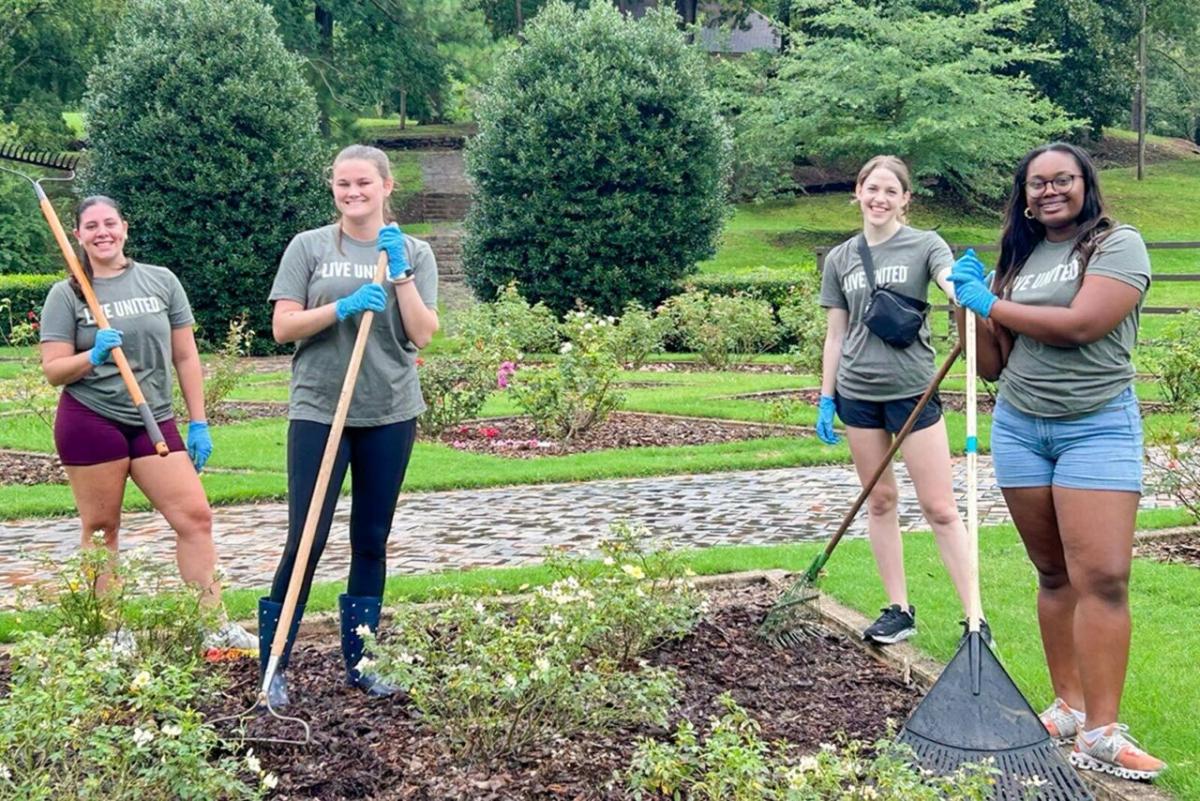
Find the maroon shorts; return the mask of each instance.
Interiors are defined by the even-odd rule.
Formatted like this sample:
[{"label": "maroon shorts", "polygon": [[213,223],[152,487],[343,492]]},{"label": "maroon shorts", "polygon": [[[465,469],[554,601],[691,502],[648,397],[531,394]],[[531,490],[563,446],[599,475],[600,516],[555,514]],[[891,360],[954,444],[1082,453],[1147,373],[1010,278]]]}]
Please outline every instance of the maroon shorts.
[{"label": "maroon shorts", "polygon": [[[153,442],[144,428],[115,421],[103,416],[87,407],[64,390],[60,397],[55,421],[54,434],[56,449],[63,464],[73,466],[94,465],[126,458],[138,458],[157,454]],[[172,417],[158,423],[170,451],[185,451],[185,446]]]}]

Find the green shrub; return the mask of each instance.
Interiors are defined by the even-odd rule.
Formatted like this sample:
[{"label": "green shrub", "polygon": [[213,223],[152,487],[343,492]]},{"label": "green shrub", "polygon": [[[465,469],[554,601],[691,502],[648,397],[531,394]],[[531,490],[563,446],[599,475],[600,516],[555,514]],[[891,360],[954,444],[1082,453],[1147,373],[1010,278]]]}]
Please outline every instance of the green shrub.
[{"label": "green shrub", "polygon": [[1166,328],[1153,360],[1165,398],[1176,411],[1185,412],[1194,410],[1200,402],[1200,311],[1192,310],[1171,321]]},{"label": "green shrub", "polygon": [[826,329],[826,311],[819,304],[819,293],[820,279],[813,270],[802,274],[796,285],[791,288],[784,302],[777,307],[777,313],[785,336],[792,343],[788,351],[791,363],[796,370],[803,373],[820,373],[822,364],[824,341]]},{"label": "green shrub", "polygon": [[23,313],[15,313],[10,298],[0,296],[0,344],[18,349],[16,374],[0,380],[0,401],[8,410],[35,416],[52,430],[60,391],[47,382],[41,367],[41,360],[37,345],[39,338],[39,316],[34,310],[28,310]]},{"label": "green shrub", "polygon": [[635,371],[643,366],[650,355],[661,350],[666,331],[670,324],[670,320],[662,316],[656,316],[635,301],[631,301],[625,307],[619,320],[608,318],[608,322],[616,325],[613,335],[613,347],[618,363]]},{"label": "green shrub", "polygon": [[992,796],[992,767],[972,764],[947,777],[929,776],[913,765],[912,751],[892,740],[882,740],[869,747],[854,741],[839,749],[824,745],[816,755],[797,756],[785,741],[769,745],[761,739],[759,725],[725,693],[719,699],[726,710],[722,716],[711,720],[709,734],[701,741],[695,726],[686,719],[679,723],[672,742],[661,742],[648,738],[640,739],[626,777],[635,799],[690,799],[694,801],[842,801],[846,799],[873,799],[877,801],[982,801]]},{"label": "green shrub", "polygon": [[[0,171],[0,244],[0,279],[16,274],[62,273],[64,265],[49,228],[39,209],[38,200],[31,185],[26,181]],[[45,294],[37,300],[39,309]],[[0,284],[0,295],[5,292]]]},{"label": "green shrub", "polygon": [[673,11],[654,9],[637,21],[603,2],[581,10],[559,1],[548,3],[524,32],[525,44],[502,60],[478,104],[479,132],[469,145],[466,165],[478,191],[468,221],[463,255],[466,278],[478,296],[487,299],[514,278],[530,300],[541,300],[561,315],[583,300],[602,314],[617,314],[631,298],[655,306],[681,277],[693,271],[696,262],[712,255],[726,212],[725,186],[729,162],[728,133],[706,84],[704,56],[686,42]]},{"label": "green shrub", "polygon": [[0,276],[0,299],[6,300],[6,312],[0,315],[0,336],[9,337],[12,333],[13,326],[31,321],[30,313],[39,318],[46,297],[52,285],[63,278],[62,274],[13,274]]},{"label": "green shrub", "polygon": [[465,340],[469,346],[478,345],[498,350],[502,360],[518,360],[527,354],[555,352],[559,344],[558,322],[554,313],[542,302],[531,304],[521,295],[516,282],[508,282],[496,295],[494,301],[475,304],[454,318],[455,334]]},{"label": "green shrub", "polygon": [[[252,367],[243,358],[251,353],[255,333],[250,330],[247,315],[243,314],[229,321],[224,341],[206,364],[204,383],[204,393],[206,413],[210,418],[222,415],[225,402],[229,395],[240,383]],[[173,382],[173,407],[176,420],[189,420],[188,411],[178,381]]]},{"label": "green shrub", "polygon": [[86,193],[106,193],[121,202],[130,225],[131,251],[143,260],[168,266],[180,276],[204,336],[225,331],[228,321],[245,312],[262,349],[270,344],[270,306],[266,300],[281,253],[292,235],[327,220],[327,190],[320,179],[325,155],[318,133],[315,96],[302,77],[302,63],[285,49],[268,8],[252,0],[132,0],[114,43],[103,62],[89,76],[85,106],[92,163],[83,176]]},{"label": "green shrub", "polygon": [[481,340],[469,344],[462,353],[449,357],[428,358],[419,362],[419,377],[426,410],[417,420],[422,435],[435,436],[467,420],[475,418],[491,393],[502,387],[503,380],[498,376],[498,366],[512,362],[501,362],[496,352],[485,346]]},{"label": "green shrub", "polygon": [[575,311],[567,314],[561,326],[564,341],[553,364],[541,367],[522,367],[509,377],[509,389],[519,407],[530,416],[538,433],[566,443],[603,421],[624,402],[624,396],[615,390],[620,367],[615,349],[615,327],[589,311]]},{"label": "green shrub", "polygon": [[[370,644],[375,657],[366,666],[405,689],[424,720],[463,758],[482,761],[514,756],[580,732],[603,734],[623,725],[665,725],[677,683],[670,673],[621,656],[686,631],[697,615],[697,596],[679,572],[650,573],[658,562],[652,554],[638,548],[644,529],[622,538],[620,549],[607,549],[605,561],[583,568],[581,563],[559,561],[567,576],[511,604],[456,596],[438,608],[407,606],[397,609],[388,641]],[[613,621],[613,611],[637,612]]]},{"label": "green shrub", "polygon": [[770,303],[741,293],[729,296],[712,294],[703,290],[690,289],[667,300],[660,309],[660,313],[672,320],[676,334],[684,348],[697,353],[705,364],[718,369],[724,368],[737,359],[763,351],[776,342],[779,336]]},{"label": "green shrub", "polygon": [[[81,551],[63,563],[41,565],[51,578],[33,586],[25,595],[53,633],[25,632],[10,654],[11,684],[0,696],[0,797],[45,801],[67,798],[142,801],[149,799],[258,799],[276,781],[250,759],[244,764],[230,755],[235,745],[224,741],[199,711],[217,689],[215,675],[205,670],[200,655],[201,636],[213,620],[199,607],[198,592],[166,578],[166,569],[137,554],[113,560],[98,540],[96,547]],[[113,630],[131,632],[137,648],[123,648],[105,634]]]}]

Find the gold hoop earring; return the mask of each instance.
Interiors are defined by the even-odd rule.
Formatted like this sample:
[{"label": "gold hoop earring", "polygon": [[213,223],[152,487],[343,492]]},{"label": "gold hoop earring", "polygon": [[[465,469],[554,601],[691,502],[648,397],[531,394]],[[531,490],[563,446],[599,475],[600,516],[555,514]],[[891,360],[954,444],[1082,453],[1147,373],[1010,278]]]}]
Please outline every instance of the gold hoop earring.
[{"label": "gold hoop earring", "polygon": [[1033,220],[1035,216],[1030,207],[1026,206],[1023,213],[1026,219]]}]

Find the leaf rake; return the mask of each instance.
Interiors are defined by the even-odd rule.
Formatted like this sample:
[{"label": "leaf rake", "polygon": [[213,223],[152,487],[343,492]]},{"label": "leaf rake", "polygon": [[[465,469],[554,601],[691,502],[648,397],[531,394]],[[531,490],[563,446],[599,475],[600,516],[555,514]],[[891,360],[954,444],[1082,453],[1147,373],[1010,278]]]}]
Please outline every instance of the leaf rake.
[{"label": "leaf rake", "polygon": [[894,439],[891,446],[872,476],[865,484],[824,549],[797,580],[782,593],[767,613],[759,627],[757,635],[782,647],[794,647],[805,641],[813,632],[818,616],[815,604],[820,594],[816,587],[821,571],[879,480],[889,467],[896,453],[962,351],[962,343],[956,343]]}]

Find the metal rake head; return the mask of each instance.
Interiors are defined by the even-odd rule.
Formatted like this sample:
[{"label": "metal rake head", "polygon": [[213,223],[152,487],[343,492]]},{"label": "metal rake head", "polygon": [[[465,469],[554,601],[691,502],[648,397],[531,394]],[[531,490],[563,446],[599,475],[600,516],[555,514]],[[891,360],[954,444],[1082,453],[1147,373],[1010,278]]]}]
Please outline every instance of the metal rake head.
[{"label": "metal rake head", "polygon": [[820,627],[817,605],[820,595],[808,573],[804,574],[781,594],[768,611],[757,632],[759,638],[783,647],[795,647],[807,641]]},{"label": "metal rake head", "polygon": [[80,157],[76,154],[45,151],[8,142],[0,142],[0,158],[49,169],[64,171],[74,173]]}]

